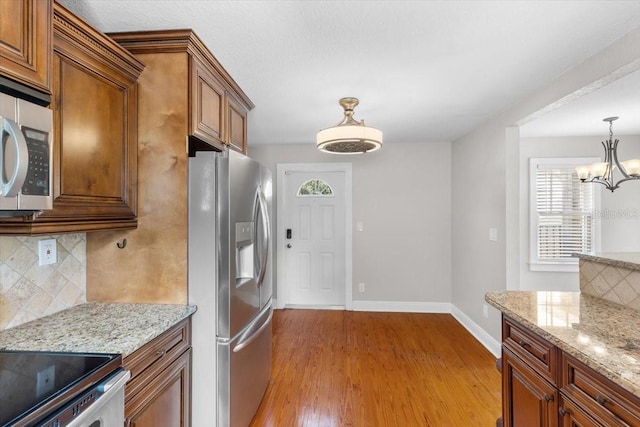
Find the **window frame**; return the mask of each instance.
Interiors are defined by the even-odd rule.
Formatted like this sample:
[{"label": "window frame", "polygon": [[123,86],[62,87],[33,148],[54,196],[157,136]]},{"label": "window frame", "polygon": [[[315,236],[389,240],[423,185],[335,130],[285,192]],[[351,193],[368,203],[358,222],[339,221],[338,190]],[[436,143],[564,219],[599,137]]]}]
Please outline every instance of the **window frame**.
[{"label": "window frame", "polygon": [[[300,184],[296,193],[296,197],[336,197],[332,187],[326,180],[319,178],[312,178]],[[318,182],[324,185],[330,190],[330,194],[321,194],[323,193],[317,194],[313,193],[307,194],[301,194],[302,188],[309,183],[314,182],[312,181]]]},{"label": "window frame", "polygon": [[[550,166],[556,166],[562,169],[575,169],[575,167],[582,165],[591,164],[602,160],[597,157],[559,157],[555,158],[529,158],[529,165],[529,269],[531,271],[564,272],[579,272],[579,259],[574,257],[570,258],[557,259],[552,261],[544,260],[540,260],[538,256],[538,247],[539,243],[538,234],[537,189],[537,171],[539,165]],[[601,207],[601,186],[593,183],[580,183],[577,185],[590,185],[594,187],[593,191],[592,246],[592,252],[600,252],[600,245],[601,224],[597,215]]]}]

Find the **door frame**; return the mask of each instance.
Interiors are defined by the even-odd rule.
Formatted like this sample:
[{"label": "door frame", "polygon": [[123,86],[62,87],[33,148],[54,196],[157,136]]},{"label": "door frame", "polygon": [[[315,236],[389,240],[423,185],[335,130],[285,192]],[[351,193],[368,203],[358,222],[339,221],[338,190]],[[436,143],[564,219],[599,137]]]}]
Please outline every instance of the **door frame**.
[{"label": "door frame", "polygon": [[284,186],[285,172],[289,171],[300,172],[344,172],[345,202],[345,310],[352,310],[353,302],[352,277],[352,163],[278,163],[276,167],[277,171],[277,191],[276,214],[276,248],[277,266],[276,279],[277,285],[276,308],[283,309],[285,305],[285,297],[286,292],[284,276],[285,266],[285,255],[284,251],[285,241],[284,234],[279,230],[284,230],[284,216],[280,208],[284,206]]}]

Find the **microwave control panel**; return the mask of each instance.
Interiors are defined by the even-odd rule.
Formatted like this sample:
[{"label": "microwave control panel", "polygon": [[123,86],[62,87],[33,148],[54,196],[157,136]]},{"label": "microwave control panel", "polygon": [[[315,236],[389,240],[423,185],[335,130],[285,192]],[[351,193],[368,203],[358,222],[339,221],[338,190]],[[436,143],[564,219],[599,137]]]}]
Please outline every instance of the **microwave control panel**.
[{"label": "microwave control panel", "polygon": [[21,191],[23,195],[44,196],[49,196],[50,188],[49,182],[50,178],[50,160],[49,133],[28,127],[22,126],[22,130],[28,147],[29,157],[27,174]]}]

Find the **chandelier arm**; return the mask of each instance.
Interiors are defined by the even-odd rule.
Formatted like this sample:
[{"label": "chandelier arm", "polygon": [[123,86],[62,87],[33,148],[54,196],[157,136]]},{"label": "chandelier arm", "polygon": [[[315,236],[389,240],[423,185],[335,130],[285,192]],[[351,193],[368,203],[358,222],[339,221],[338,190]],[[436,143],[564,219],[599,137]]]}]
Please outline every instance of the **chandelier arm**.
[{"label": "chandelier arm", "polygon": [[617,182],[615,185],[615,188],[618,188],[620,184],[626,181],[635,180],[639,180],[640,178],[640,176],[636,177],[630,176],[627,178],[625,178],[618,181]]},{"label": "chandelier arm", "polygon": [[619,141],[620,140],[616,139],[613,146],[613,159],[618,168],[621,173],[626,179],[620,181],[618,182],[622,182],[631,179],[636,179],[627,174],[625,170],[621,165],[618,159],[617,154],[617,148]]},{"label": "chandelier arm", "polygon": [[610,141],[606,140],[608,141],[601,141],[601,143],[604,149],[605,155],[604,162],[606,163],[610,163],[611,155],[610,156],[611,150]]},{"label": "chandelier arm", "polygon": [[601,142],[605,150],[605,163],[607,163],[607,167],[605,175],[602,180],[606,183],[605,186],[612,191],[617,187],[614,183],[613,173],[614,161],[615,156],[614,151],[612,139],[610,134],[610,139]]},{"label": "chandelier arm", "polygon": [[620,182],[614,184],[613,182],[606,181],[599,179],[594,179],[590,181],[587,182],[589,182],[601,184],[606,188],[612,192],[619,187]]}]

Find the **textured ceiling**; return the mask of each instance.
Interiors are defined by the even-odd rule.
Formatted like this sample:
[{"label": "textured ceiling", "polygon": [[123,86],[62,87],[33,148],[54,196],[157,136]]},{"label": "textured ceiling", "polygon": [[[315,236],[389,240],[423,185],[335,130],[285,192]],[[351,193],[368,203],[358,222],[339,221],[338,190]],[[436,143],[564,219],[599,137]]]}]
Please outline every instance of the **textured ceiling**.
[{"label": "textured ceiling", "polygon": [[338,98],[353,95],[361,100],[354,117],[384,131],[385,143],[451,141],[463,135],[501,111],[513,105],[633,29],[640,25],[640,0],[626,1],[254,1],[60,0],[64,4],[103,32],[179,28],[192,28],[257,106],[250,114],[249,145],[272,143],[315,143],[315,133],[342,120]]}]

